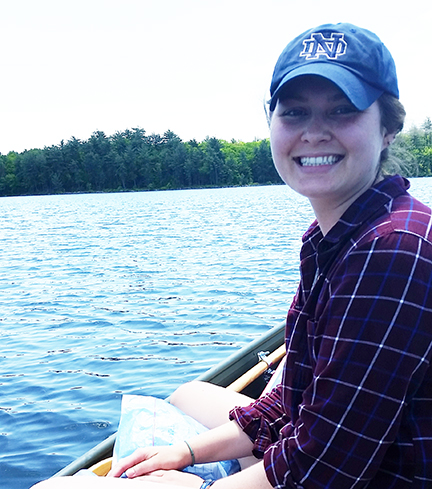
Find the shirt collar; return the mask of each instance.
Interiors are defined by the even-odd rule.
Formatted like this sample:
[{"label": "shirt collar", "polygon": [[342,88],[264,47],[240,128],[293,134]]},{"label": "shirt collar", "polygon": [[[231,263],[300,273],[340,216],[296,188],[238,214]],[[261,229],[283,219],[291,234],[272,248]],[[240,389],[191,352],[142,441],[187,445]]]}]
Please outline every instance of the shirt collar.
[{"label": "shirt collar", "polygon": [[[331,229],[324,238],[324,240],[333,243],[340,241],[343,237],[365,222],[378,212],[381,214],[385,211],[390,201],[401,195],[406,193],[410,186],[410,181],[396,174],[395,176],[387,177],[364,192],[345,212],[340,219]],[[314,242],[320,241],[323,237],[317,221],[315,220],[303,236],[303,242],[310,240]]]}]

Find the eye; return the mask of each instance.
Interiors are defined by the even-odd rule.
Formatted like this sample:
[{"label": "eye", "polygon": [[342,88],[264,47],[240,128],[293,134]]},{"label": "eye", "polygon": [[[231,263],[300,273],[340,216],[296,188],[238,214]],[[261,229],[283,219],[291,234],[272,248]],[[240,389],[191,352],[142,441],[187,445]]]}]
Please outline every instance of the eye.
[{"label": "eye", "polygon": [[354,105],[350,104],[343,104],[345,105],[338,106],[333,109],[332,112],[333,115],[349,115],[354,114],[360,112]]},{"label": "eye", "polygon": [[282,111],[281,116],[291,118],[303,117],[303,116],[307,115],[307,111],[305,109],[297,107],[293,107],[291,108],[287,108]]}]

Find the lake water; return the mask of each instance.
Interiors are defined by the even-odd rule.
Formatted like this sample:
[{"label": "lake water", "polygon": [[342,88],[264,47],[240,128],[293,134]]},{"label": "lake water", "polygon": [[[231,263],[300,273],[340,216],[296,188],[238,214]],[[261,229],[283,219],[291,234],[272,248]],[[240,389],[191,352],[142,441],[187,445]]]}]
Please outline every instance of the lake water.
[{"label": "lake water", "polygon": [[[0,488],[26,489],[36,482],[51,475],[114,432],[117,428],[122,393],[165,397],[180,384],[192,379],[268,329],[281,323],[294,293],[298,277],[298,256],[302,235],[314,217],[308,202],[283,186],[225,189],[1,198],[0,203],[0,283],[1,299],[0,322]],[[412,179],[412,193],[430,206],[432,202],[432,178]]]}]

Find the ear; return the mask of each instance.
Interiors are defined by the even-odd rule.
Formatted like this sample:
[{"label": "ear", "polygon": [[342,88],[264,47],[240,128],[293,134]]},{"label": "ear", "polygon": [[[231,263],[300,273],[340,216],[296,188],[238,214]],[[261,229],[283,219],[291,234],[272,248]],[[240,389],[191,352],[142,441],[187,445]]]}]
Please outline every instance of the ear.
[{"label": "ear", "polygon": [[387,148],[394,142],[396,135],[395,133],[387,133],[384,135],[383,142],[383,149]]}]

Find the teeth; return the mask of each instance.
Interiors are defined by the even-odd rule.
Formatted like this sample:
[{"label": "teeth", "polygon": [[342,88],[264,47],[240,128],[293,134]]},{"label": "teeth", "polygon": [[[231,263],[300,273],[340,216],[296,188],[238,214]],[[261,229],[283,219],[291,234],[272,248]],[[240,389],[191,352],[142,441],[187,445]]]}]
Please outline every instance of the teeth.
[{"label": "teeth", "polygon": [[330,155],[330,156],[308,157],[302,157],[300,158],[300,162],[302,166],[311,166],[330,165],[335,164],[338,160],[339,162],[340,157],[335,155]]}]

